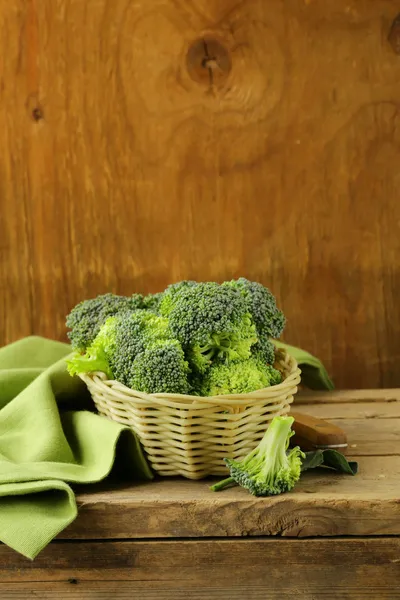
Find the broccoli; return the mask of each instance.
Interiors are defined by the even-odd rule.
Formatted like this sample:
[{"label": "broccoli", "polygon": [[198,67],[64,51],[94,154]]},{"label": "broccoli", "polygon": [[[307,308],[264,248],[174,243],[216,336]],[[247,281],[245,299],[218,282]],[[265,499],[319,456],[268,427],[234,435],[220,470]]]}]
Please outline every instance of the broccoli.
[{"label": "broccoli", "polygon": [[108,379],[113,380],[114,376],[110,366],[109,357],[105,349],[101,343],[96,343],[96,339],[91,346],[89,346],[84,354],[76,352],[71,357],[67,359],[67,367],[68,371],[71,376],[83,373],[88,373],[101,372],[105,373]]},{"label": "broccoli", "polygon": [[291,490],[299,479],[301,472],[302,460],[305,456],[298,446],[288,451],[289,442],[292,435],[291,427],[294,421],[293,417],[285,416],[279,416],[273,418],[259,445],[241,461],[224,459],[230,471],[231,477],[211,486],[211,491],[219,491],[230,485],[237,483],[248,490],[252,494],[256,496],[267,496],[280,494]]},{"label": "broccoli", "polygon": [[156,342],[169,339],[170,335],[167,320],[149,311],[140,309],[119,314],[106,320],[92,344],[87,349],[83,356],[77,352],[68,362],[68,369],[71,375],[84,372],[104,371],[110,379],[114,378],[123,384],[128,385],[132,377],[133,362],[137,355],[144,352],[147,348]]},{"label": "broccoli", "polygon": [[197,285],[197,282],[190,280],[185,280],[169,285],[163,293],[158,307],[159,311],[162,316],[168,317],[172,310],[175,305],[175,301],[182,290],[185,290],[189,288]]},{"label": "broccoli", "polygon": [[66,324],[71,330],[68,334],[73,350],[84,351],[93,342],[101,327],[104,324],[108,317],[113,316],[123,311],[141,308],[143,304],[143,296],[139,294],[135,294],[130,297],[120,296],[109,293],[99,296],[95,298],[86,300],[75,306],[67,317]]},{"label": "broccoli", "polygon": [[143,298],[143,308],[157,312],[158,312],[159,308],[159,306],[164,295],[163,291],[155,294],[149,294]]},{"label": "broccoli", "polygon": [[[143,296],[138,294],[128,297],[107,294],[79,303],[67,317],[67,324],[71,330],[69,334],[75,354],[67,363],[70,374],[103,371],[110,378],[141,391],[151,390],[210,395],[247,393],[281,382],[281,375],[272,367],[275,363],[275,348],[270,338],[279,334],[284,325],[284,316],[277,308],[273,295],[260,284],[243,278],[221,284],[214,282],[198,282],[187,280],[172,284],[163,292]],[[161,374],[152,369],[157,364]],[[172,363],[167,367],[168,359]]]},{"label": "broccoli", "polygon": [[133,362],[131,372],[131,377],[129,381],[129,387],[135,390],[150,393],[167,393],[188,394],[190,388],[188,380],[189,367],[180,344],[177,340],[160,340],[149,347],[137,356]]},{"label": "broccoli", "polygon": [[[232,359],[245,359],[250,357],[250,347],[257,342],[256,330],[244,299],[239,291],[229,287],[225,287],[213,282],[184,286],[173,296],[173,300],[169,305],[169,321],[172,335],[181,342],[193,367],[202,372],[210,365],[212,360],[216,358]],[[164,297],[159,312],[163,312]]]},{"label": "broccoli", "polygon": [[204,377],[201,387],[202,395],[207,396],[248,393],[260,389],[281,383],[281,374],[270,365],[266,364],[259,358],[252,357],[246,360],[235,362],[214,362]]},{"label": "broccoli", "polygon": [[272,341],[264,334],[258,334],[258,342],[251,348],[251,352],[253,356],[258,358],[264,362],[268,364],[273,365],[275,361],[275,347]]},{"label": "broccoli", "polygon": [[272,293],[260,283],[250,281],[243,277],[236,280],[226,282],[222,285],[234,288],[240,291],[244,298],[254,321],[259,336],[263,334],[272,338],[279,338],[284,329],[286,321],[283,313],[277,308],[276,301]]}]

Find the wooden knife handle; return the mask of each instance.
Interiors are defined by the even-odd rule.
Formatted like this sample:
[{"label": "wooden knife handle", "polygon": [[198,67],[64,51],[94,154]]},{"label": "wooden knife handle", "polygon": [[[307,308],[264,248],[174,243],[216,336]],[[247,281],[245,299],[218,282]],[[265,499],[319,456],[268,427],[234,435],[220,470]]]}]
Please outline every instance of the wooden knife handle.
[{"label": "wooden knife handle", "polygon": [[295,412],[290,412],[291,416],[295,419],[292,428],[295,434],[291,439],[291,446],[299,445],[302,450],[313,450],[331,448],[335,449],[345,454],[347,446],[347,437],[343,430],[327,421],[304,414]]}]

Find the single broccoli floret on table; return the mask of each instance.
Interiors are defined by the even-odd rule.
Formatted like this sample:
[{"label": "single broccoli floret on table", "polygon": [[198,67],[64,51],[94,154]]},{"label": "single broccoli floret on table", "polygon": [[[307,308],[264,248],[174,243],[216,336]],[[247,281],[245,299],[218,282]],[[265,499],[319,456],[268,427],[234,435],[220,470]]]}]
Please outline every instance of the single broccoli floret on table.
[{"label": "single broccoli floret on table", "polygon": [[185,358],[184,353],[180,344],[177,340],[163,340],[153,344],[137,356],[132,365],[131,373],[132,375],[128,383],[131,389],[148,393],[166,393],[187,394],[190,389],[188,378],[189,372],[189,366]]},{"label": "single broccoli floret on table", "polygon": [[281,383],[281,374],[275,369],[258,358],[251,358],[243,361],[231,362],[214,362],[204,377],[201,388],[202,395],[208,396],[232,394],[243,394],[247,393]]},{"label": "single broccoli floret on table", "polygon": [[133,311],[121,313],[113,317],[108,318],[101,328],[93,343],[88,347],[85,354],[76,353],[68,363],[69,372],[73,375],[86,372],[103,371],[112,379],[113,378],[126,385],[131,381],[133,365],[135,358],[153,344],[161,340],[166,340],[170,338],[170,334],[167,319],[161,317],[150,311],[140,309]]},{"label": "single broccoli floret on table", "polygon": [[[231,360],[249,358],[251,346],[257,342],[256,330],[244,298],[238,290],[211,282],[183,286],[174,296],[169,315],[170,328],[173,336],[181,342],[192,366],[200,371],[205,371],[214,358],[223,358]],[[160,307],[162,313],[163,300]]]},{"label": "single broccoli floret on table", "polygon": [[235,483],[245,488],[252,494],[256,496],[270,496],[290,491],[300,478],[302,461],[305,455],[298,446],[288,451],[289,442],[292,435],[291,427],[294,421],[293,417],[285,416],[278,416],[272,420],[263,438],[256,448],[241,461],[224,459],[230,471],[231,477],[210,487],[214,491],[219,491]]},{"label": "single broccoli floret on table", "polygon": [[275,298],[268,288],[257,282],[250,281],[245,278],[240,278],[237,280],[226,282],[223,285],[239,290],[246,302],[249,311],[255,323],[258,335],[263,335],[273,338],[279,338],[283,331],[285,326],[286,320],[283,313],[277,307]]},{"label": "single broccoli floret on table", "polygon": [[159,312],[162,316],[168,317],[172,310],[175,305],[175,301],[180,293],[182,291],[197,285],[197,282],[190,280],[185,280],[169,285],[166,289],[162,294],[158,308]]},{"label": "single broccoli floret on table", "polygon": [[71,330],[68,334],[74,350],[84,351],[92,343],[99,332],[100,328],[108,318],[126,310],[134,310],[143,306],[143,296],[139,294],[135,294],[130,297],[120,296],[109,293],[97,297],[81,302],[72,309],[66,320],[66,324]]}]

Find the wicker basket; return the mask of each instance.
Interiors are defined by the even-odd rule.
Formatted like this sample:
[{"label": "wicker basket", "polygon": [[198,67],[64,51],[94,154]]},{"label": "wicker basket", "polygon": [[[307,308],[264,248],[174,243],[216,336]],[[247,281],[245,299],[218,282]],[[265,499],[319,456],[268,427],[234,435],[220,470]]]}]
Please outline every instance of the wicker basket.
[{"label": "wicker basket", "polygon": [[248,394],[201,397],[173,394],[148,394],[131,390],[118,382],[108,380],[103,372],[81,375],[88,387],[99,413],[122,424],[130,426],[140,439],[153,470],[164,477],[180,475],[190,479],[200,479],[210,475],[224,475],[228,472],[222,460],[226,457],[240,459],[256,446],[264,434],[268,424],[274,416],[287,414],[300,380],[300,371],[294,358],[284,352],[277,354],[277,366],[281,371],[284,378],[281,384],[256,391]]}]

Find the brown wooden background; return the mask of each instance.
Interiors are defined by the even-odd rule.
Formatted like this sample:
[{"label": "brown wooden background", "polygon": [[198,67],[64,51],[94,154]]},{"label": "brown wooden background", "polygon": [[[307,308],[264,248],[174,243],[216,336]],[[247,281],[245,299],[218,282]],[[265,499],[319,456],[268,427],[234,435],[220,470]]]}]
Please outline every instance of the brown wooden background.
[{"label": "brown wooden background", "polygon": [[400,10],[399,0],[15,0],[0,0],[0,345],[32,333],[65,339],[64,316],[78,300],[105,292],[156,291],[181,278],[220,280],[243,275],[271,286],[289,319],[285,340],[308,349],[323,359],[340,387],[400,386],[400,231],[400,59],[386,39],[392,23]]}]

